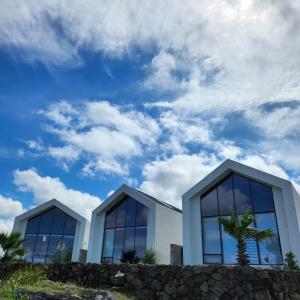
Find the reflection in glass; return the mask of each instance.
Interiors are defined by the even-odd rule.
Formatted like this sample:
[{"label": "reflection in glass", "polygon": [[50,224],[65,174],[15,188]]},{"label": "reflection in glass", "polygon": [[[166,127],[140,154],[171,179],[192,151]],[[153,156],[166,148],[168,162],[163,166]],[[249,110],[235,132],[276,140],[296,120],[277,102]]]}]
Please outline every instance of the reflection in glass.
[{"label": "reflection in glass", "polygon": [[218,215],[218,210],[217,193],[217,189],[214,189],[203,197],[202,199],[201,197],[201,208],[202,216],[214,216]]},{"label": "reflection in glass", "polygon": [[250,182],[248,178],[242,176],[237,174],[233,174],[234,198],[235,196],[236,211],[238,214],[242,214],[247,208],[250,211],[252,211],[252,207],[250,189]]},{"label": "reflection in glass", "polygon": [[40,263],[51,262],[60,255],[63,260],[66,251],[72,252],[77,221],[57,208],[52,208],[33,218],[28,220],[26,230],[25,240],[23,244],[24,247],[28,252],[24,258],[28,261],[38,262]]},{"label": "reflection in glass", "polygon": [[230,176],[222,182],[218,187],[219,210],[220,215],[230,215],[233,211],[234,213],[234,201],[232,183],[232,176]]},{"label": "reflection in glass", "polygon": [[103,248],[101,261],[108,263],[112,262],[119,263],[122,256],[123,252],[135,250],[137,256],[142,257],[146,249],[147,233],[147,215],[148,211],[147,207],[130,197],[126,197],[106,214],[106,221],[105,219],[106,228],[103,241]]},{"label": "reflection in glass", "polygon": [[223,259],[225,264],[236,264],[237,249],[237,245],[236,240],[232,237],[224,230],[223,226],[221,226],[222,237],[223,249]]},{"label": "reflection in glass", "polygon": [[252,183],[251,181],[252,192],[253,204],[254,212],[271,212],[275,210],[274,205],[273,197],[272,188],[257,182],[253,181]]},{"label": "reflection in glass", "polygon": [[221,264],[222,262],[222,256],[220,255],[204,255],[204,263],[207,264]]},{"label": "reflection in glass", "polygon": [[221,254],[220,231],[219,233],[219,222],[217,217],[211,217],[209,218],[204,218],[203,221],[203,231],[204,253],[207,254]]}]

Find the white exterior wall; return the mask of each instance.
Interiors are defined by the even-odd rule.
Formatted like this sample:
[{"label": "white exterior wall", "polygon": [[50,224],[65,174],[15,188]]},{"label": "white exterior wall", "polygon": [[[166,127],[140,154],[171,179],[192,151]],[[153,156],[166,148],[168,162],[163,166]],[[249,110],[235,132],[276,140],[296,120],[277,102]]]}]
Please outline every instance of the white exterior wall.
[{"label": "white exterior wall", "polygon": [[72,261],[77,262],[79,259],[80,249],[87,249],[89,237],[90,224],[89,221],[72,210],[68,207],[67,207],[57,200],[53,199],[43,204],[28,211],[23,214],[16,217],[13,228],[12,232],[20,232],[22,238],[24,238],[26,230],[28,219],[29,219],[42,213],[51,208],[56,207],[60,209],[68,215],[72,217],[77,220],[75,234],[73,249],[72,254]]},{"label": "white exterior wall", "polygon": [[159,263],[164,264],[170,264],[170,244],[176,244],[182,246],[182,215],[181,213],[158,204],[156,204],[156,222],[155,239],[155,243],[154,248],[158,254],[159,258]]},{"label": "white exterior wall", "polygon": [[288,251],[293,251],[298,261],[300,261],[300,198],[296,191],[290,182],[280,178],[230,160],[227,160],[201,181],[183,195],[183,240],[184,264],[188,265],[193,264],[203,264],[202,245],[201,215],[200,210],[200,195],[202,194],[212,186],[231,172],[235,172],[268,185],[272,186],[274,198],[274,202],[280,238],[283,258]]}]

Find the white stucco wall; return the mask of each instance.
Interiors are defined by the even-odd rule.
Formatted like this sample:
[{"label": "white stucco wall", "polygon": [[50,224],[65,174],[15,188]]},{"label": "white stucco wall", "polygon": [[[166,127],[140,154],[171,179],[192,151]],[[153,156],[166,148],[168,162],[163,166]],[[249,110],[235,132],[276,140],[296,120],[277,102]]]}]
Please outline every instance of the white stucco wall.
[{"label": "white stucco wall", "polygon": [[155,244],[153,248],[157,251],[159,258],[159,263],[164,264],[170,264],[170,244],[176,244],[182,246],[183,241],[182,240],[182,214],[174,210],[172,210],[162,205],[156,204],[156,217],[155,240]]}]

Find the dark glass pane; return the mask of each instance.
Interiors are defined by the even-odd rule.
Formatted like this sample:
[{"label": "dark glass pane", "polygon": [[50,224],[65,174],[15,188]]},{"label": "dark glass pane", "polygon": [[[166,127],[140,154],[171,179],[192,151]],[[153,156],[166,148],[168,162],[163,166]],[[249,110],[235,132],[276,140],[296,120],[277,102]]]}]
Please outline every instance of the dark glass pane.
[{"label": "dark glass pane", "polygon": [[235,211],[234,206],[234,201],[232,183],[232,176],[230,176],[218,186],[218,195],[219,207],[219,211],[220,215],[229,215],[233,212]]},{"label": "dark glass pane", "polygon": [[[236,264],[237,249],[236,246],[237,245],[236,240],[232,237],[224,230],[223,225],[221,225],[222,240],[223,246],[223,258],[224,264]],[[230,217],[226,217],[226,219],[230,219]]]},{"label": "dark glass pane", "polygon": [[239,214],[239,213],[243,213],[245,210],[249,209],[249,211],[252,211],[252,207],[250,189],[250,181],[248,178],[241,176],[237,174],[233,174],[234,198],[235,197],[236,212]]},{"label": "dark glass pane", "polygon": [[106,222],[105,227],[108,228],[115,228],[116,211],[116,209],[113,209],[113,210],[107,213],[106,216]]},{"label": "dark glass pane", "polygon": [[144,228],[136,228],[135,239],[135,247],[136,255],[141,258],[143,256],[147,246],[147,228],[143,227]]},{"label": "dark glass pane", "polygon": [[113,259],[109,257],[102,257],[102,258],[101,262],[104,263],[112,263],[113,261]]},{"label": "dark glass pane", "polygon": [[125,231],[125,236],[124,247],[124,251],[127,251],[134,250],[134,242],[135,228],[133,227],[129,228],[126,228]]},{"label": "dark glass pane", "polygon": [[26,233],[25,238],[25,240],[23,244],[23,246],[27,251],[24,258],[27,261],[31,261],[32,259],[35,243],[36,239],[36,235],[27,235]]},{"label": "dark glass pane", "polygon": [[274,235],[272,238],[267,239],[263,241],[259,241],[259,247],[261,263],[264,264],[282,264],[282,257],[278,232],[277,227],[276,217],[274,213],[269,213],[265,214],[256,214],[256,225],[259,230],[271,229]]},{"label": "dark glass pane", "polygon": [[252,196],[254,213],[255,212],[268,212],[275,211],[274,205],[272,188],[257,182],[253,181],[251,181]]},{"label": "dark glass pane", "polygon": [[142,204],[138,202],[136,202],[136,226],[147,226],[147,207]]},{"label": "dark glass pane", "polygon": [[202,216],[214,216],[218,215],[218,211],[217,194],[217,189],[214,189],[206,195],[201,199],[201,210]]},{"label": "dark glass pane", "polygon": [[108,229],[106,230],[105,231],[105,235],[104,240],[103,251],[102,256],[105,257],[112,257],[113,255],[114,236],[114,229]]},{"label": "dark glass pane", "polygon": [[136,208],[136,201],[133,199],[129,197],[126,201],[126,226],[135,226]]},{"label": "dark glass pane", "polygon": [[122,255],[123,250],[124,238],[124,229],[117,229],[115,230],[114,241],[114,248],[113,257],[113,261],[117,263],[120,262],[120,259]]},{"label": "dark glass pane", "polygon": [[47,235],[38,235],[36,241],[36,243],[34,253],[34,257],[33,261],[38,262],[42,262],[43,259],[44,259],[43,263],[44,261],[45,263],[46,252],[47,254],[47,249],[49,240],[49,236]]},{"label": "dark glass pane", "polygon": [[63,248],[62,236],[50,236],[49,241],[47,254],[48,256],[52,256],[56,254],[58,252],[62,252]]},{"label": "dark glass pane", "polygon": [[41,234],[50,234],[51,230],[53,215],[53,209],[51,209],[41,214],[40,217],[41,218],[40,221],[39,231],[37,231]]},{"label": "dark glass pane", "polygon": [[126,208],[126,203],[124,200],[117,208],[116,225],[116,227],[125,227]]},{"label": "dark glass pane", "polygon": [[33,218],[28,220],[26,229],[26,233],[36,234],[38,231],[39,224],[40,220],[40,216],[40,215]]},{"label": "dark glass pane", "polygon": [[222,259],[221,255],[204,255],[204,263],[207,264],[220,264],[222,263]]},{"label": "dark glass pane", "polygon": [[72,251],[73,249],[74,240],[74,236],[64,236],[63,238],[62,251],[65,253],[69,251]]},{"label": "dark glass pane", "polygon": [[77,223],[75,219],[67,215],[65,220],[64,233],[66,235],[75,235],[76,226],[76,222]]},{"label": "dark glass pane", "polygon": [[63,234],[64,224],[65,220],[65,216],[66,216],[64,212],[57,208],[56,207],[53,211],[53,222],[52,229],[51,233],[54,234]]},{"label": "dark glass pane", "polygon": [[221,254],[220,231],[219,233],[219,221],[217,217],[211,217],[209,218],[203,218],[203,223],[202,221],[203,229],[203,237],[204,253],[207,254]]}]

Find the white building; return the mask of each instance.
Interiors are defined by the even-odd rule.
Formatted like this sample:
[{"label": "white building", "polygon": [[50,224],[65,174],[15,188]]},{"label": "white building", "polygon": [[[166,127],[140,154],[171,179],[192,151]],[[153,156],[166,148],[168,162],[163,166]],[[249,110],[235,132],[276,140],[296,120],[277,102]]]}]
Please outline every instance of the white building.
[{"label": "white building", "polygon": [[170,264],[170,244],[182,245],[182,215],[181,210],[157,199],[140,191],[125,185],[123,185],[118,189],[112,195],[97,208],[93,211],[91,225],[87,261],[96,263],[105,262],[119,262],[123,252],[135,250],[137,256],[142,257],[146,249],[152,248],[158,253],[159,259],[159,263],[166,264]]},{"label": "white building", "polygon": [[222,228],[218,221],[219,216],[225,217],[230,215],[233,210],[239,214],[249,208],[256,216],[255,226],[259,229],[271,228],[274,234],[273,238],[260,242],[254,240],[247,242],[247,251],[252,265],[279,265],[283,263],[283,258],[288,251],[292,251],[296,256],[297,260],[300,261],[300,198],[291,182],[286,180],[230,160],[227,160],[183,195],[183,240],[184,264],[190,265],[219,263],[224,264],[235,264],[235,242]]},{"label": "white building", "polygon": [[24,246],[27,249],[27,253],[25,259],[30,262],[36,262],[40,263],[57,261],[66,259],[67,256],[71,257],[71,261],[78,261],[79,259],[80,249],[87,249],[90,225],[89,221],[74,211],[57,200],[53,199],[30,210],[16,217],[13,228],[13,232],[20,232],[23,238],[25,239]]}]

